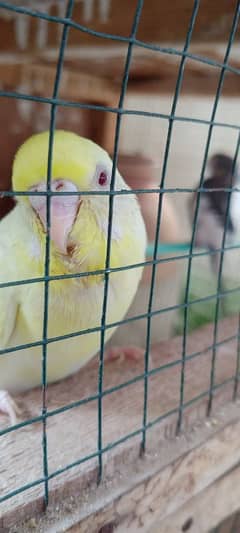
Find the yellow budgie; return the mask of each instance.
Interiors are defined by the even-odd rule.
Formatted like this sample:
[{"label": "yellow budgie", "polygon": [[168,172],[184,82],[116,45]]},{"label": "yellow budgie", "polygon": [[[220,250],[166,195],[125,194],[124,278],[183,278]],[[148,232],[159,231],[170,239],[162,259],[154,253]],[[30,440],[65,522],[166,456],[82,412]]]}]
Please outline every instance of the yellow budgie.
[{"label": "yellow budgie", "polygon": [[[109,195],[81,195],[82,191],[109,191],[113,161],[103,149],[91,141],[70,132],[57,130],[54,135],[51,181],[51,188],[56,194],[51,197],[50,259],[49,276],[87,272],[105,268],[109,209]],[[46,233],[46,195],[30,195],[35,191],[46,191],[46,184],[49,138],[49,131],[31,136],[19,149],[14,160],[12,180],[14,191],[29,191],[29,196],[19,196],[17,205],[0,223],[0,281],[4,282],[31,279],[44,276]],[[49,281],[48,338],[101,326],[104,285],[104,274]],[[44,282],[35,282],[30,284],[21,284],[0,289],[0,349],[5,350],[22,344],[42,341],[44,305]],[[122,267],[144,261],[146,245],[145,227],[138,203],[134,194],[122,194],[114,197],[110,267]],[[0,355],[0,410],[8,414],[12,423],[16,421],[16,405],[10,394],[38,386],[42,379],[42,345]],[[50,384],[76,371],[98,352],[100,344],[100,331],[49,343],[47,351],[47,379]],[[134,268],[110,273],[106,320],[107,324],[119,321],[124,317],[136,292],[141,276],[142,268]],[[129,189],[120,174],[116,171],[115,190]],[[105,331],[107,341],[115,328],[110,328]],[[66,191],[81,194],[69,195],[58,194]]]}]

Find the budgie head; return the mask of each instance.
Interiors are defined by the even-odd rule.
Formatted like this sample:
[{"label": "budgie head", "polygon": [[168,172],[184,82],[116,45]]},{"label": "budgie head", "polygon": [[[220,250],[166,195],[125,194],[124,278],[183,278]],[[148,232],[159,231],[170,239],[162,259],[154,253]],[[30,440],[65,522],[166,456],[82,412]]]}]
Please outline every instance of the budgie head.
[{"label": "budgie head", "polygon": [[[64,258],[73,258],[82,263],[85,257],[91,256],[93,247],[95,260],[87,266],[94,268],[103,266],[107,239],[109,207],[109,194],[103,194],[99,195],[90,193],[96,191],[106,193],[110,188],[112,172],[112,161],[108,154],[98,145],[89,140],[67,131],[56,130],[54,135],[51,172],[51,190],[55,194],[51,196],[50,207],[50,229],[51,249],[56,256]],[[33,228],[38,234],[39,239],[44,241],[47,230],[47,222],[46,195],[32,195],[33,192],[43,192],[47,190],[47,181],[49,142],[49,131],[31,136],[19,149],[14,159],[12,181],[14,190],[30,192],[27,196],[19,196],[19,201],[32,213],[34,222]],[[127,237],[128,229],[135,221],[130,216],[136,212],[139,220],[139,209],[134,195],[117,195],[114,200],[114,212],[112,228],[112,239],[117,241]],[[115,190],[130,189],[116,170],[115,183]],[[100,260],[96,264],[97,254]],[[91,194],[82,194],[87,191]]]}]

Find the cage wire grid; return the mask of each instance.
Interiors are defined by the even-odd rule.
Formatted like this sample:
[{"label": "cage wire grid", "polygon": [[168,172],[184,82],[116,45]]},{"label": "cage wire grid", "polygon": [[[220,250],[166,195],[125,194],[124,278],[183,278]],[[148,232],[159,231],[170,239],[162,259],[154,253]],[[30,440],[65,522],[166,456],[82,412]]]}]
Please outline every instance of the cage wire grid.
[{"label": "cage wire grid", "polygon": [[[206,397],[208,401],[207,415],[211,414],[214,392],[229,383],[233,383],[233,399],[236,399],[240,372],[240,317],[236,334],[222,340],[217,341],[220,303],[225,296],[240,291],[240,286],[233,289],[224,289],[221,282],[223,265],[224,251],[239,248],[239,245],[225,246],[227,222],[229,217],[230,198],[233,191],[240,191],[236,186],[223,189],[228,195],[225,223],[221,247],[213,252],[194,250],[194,241],[200,202],[201,192],[213,192],[217,189],[203,189],[204,175],[214,127],[232,128],[239,131],[233,162],[233,173],[235,168],[240,146],[240,125],[215,121],[216,114],[226,71],[239,75],[240,70],[228,64],[231,49],[239,22],[240,2],[237,0],[223,63],[204,57],[190,53],[189,48],[201,0],[194,0],[185,42],[183,49],[167,48],[141,41],[136,38],[144,0],[138,0],[132,25],[132,29],[129,37],[114,35],[95,31],[74,21],[72,17],[75,0],[68,0],[65,17],[59,17],[25,7],[12,5],[8,2],[0,2],[0,8],[15,12],[18,16],[26,15],[62,25],[62,33],[52,96],[48,98],[10,91],[0,90],[0,97],[4,97],[44,103],[50,106],[50,127],[47,180],[47,192],[31,192],[31,195],[45,195],[47,207],[47,226],[44,277],[0,283],[0,288],[42,282],[44,286],[44,316],[41,340],[0,350],[0,356],[6,356],[10,353],[36,346],[42,346],[42,414],[0,431],[1,436],[37,422],[42,422],[42,450],[43,464],[42,477],[20,487],[0,497],[0,503],[38,485],[43,485],[45,504],[49,499],[49,481],[68,470],[94,458],[98,458],[98,483],[103,475],[103,454],[133,437],[139,436],[140,454],[145,452],[147,431],[164,419],[177,414],[177,432],[182,429],[184,409]],[[73,195],[74,193],[59,192],[55,193],[50,189],[53,145],[57,110],[59,106],[110,112],[117,115],[110,191],[84,191],[80,195],[109,195],[109,213],[107,247],[105,269],[79,273],[53,276],[49,274],[50,241],[49,234],[51,225],[50,208],[51,199],[54,194]],[[124,71],[117,108],[98,105],[84,104],[60,99],[58,95],[68,37],[71,27],[99,38],[128,44]],[[96,331],[100,331],[100,348],[98,378],[98,390],[96,394],[56,409],[48,410],[46,401],[47,379],[47,348],[50,343]],[[123,115],[135,115],[167,120],[168,125],[160,187],[148,189],[136,189],[132,191],[115,191],[115,175],[118,158],[121,122]],[[151,245],[152,259],[141,263],[115,268],[110,267],[112,220],[115,195],[143,193],[148,194],[154,192],[159,194],[155,239]],[[77,278],[99,274],[104,275],[104,293],[100,326],[79,331],[56,337],[48,337],[48,301],[49,283],[54,280]],[[170,114],[156,113],[123,108],[127,88],[133,48],[135,46],[165,54],[180,56],[180,61],[172,106]],[[53,416],[95,400],[98,401],[98,434],[96,451],[50,473],[48,463],[47,419]],[[107,388],[103,388],[105,331],[118,325],[144,318],[147,322],[147,328],[144,364],[144,371],[135,377],[116,386]],[[188,188],[165,188],[165,182],[174,122],[178,121],[206,125],[208,130],[199,182],[197,189]],[[106,313],[108,296],[109,276],[112,272],[134,268],[139,268],[146,265],[152,266],[148,306],[147,312],[115,323],[106,323]],[[183,253],[172,257],[159,257],[159,238],[161,221],[163,194],[170,193],[192,193],[194,189],[197,194],[197,199],[190,246],[182,245]],[[210,120],[175,115],[184,76],[185,63],[188,58],[211,66],[220,70],[219,79]],[[142,424],[140,428],[103,447],[103,411],[102,404],[103,398],[118,390],[123,389],[139,381],[143,381],[144,385]],[[151,338],[151,318],[165,312],[182,308],[184,312],[184,319],[181,357],[173,362],[159,366],[153,369],[149,369],[149,357]],[[172,261],[178,261],[184,259],[188,260],[184,303],[156,310],[152,310],[157,264]],[[179,364],[181,371],[179,406],[148,422],[148,383],[150,377]],[[211,300],[215,301],[215,308],[213,341],[204,350],[187,354],[188,317],[191,306]],[[190,282],[193,258],[220,253],[220,262],[217,280],[217,293],[190,301]],[[212,352],[211,361],[210,387],[186,402],[184,398],[185,376],[186,362],[208,352]],[[215,383],[216,348],[237,339],[236,369],[235,375],[218,384]],[[2,196],[21,196],[30,194],[23,191],[3,191]]]}]

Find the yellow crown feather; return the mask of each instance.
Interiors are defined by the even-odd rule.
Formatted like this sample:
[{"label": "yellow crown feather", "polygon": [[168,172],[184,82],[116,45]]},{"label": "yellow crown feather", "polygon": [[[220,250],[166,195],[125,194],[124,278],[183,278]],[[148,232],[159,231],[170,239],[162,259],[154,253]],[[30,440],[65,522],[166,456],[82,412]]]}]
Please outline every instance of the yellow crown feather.
[{"label": "yellow crown feather", "polygon": [[[103,149],[93,142],[74,133],[62,130],[55,130],[54,135],[51,174],[51,179],[67,178],[77,185],[81,190],[88,189],[89,183],[89,179],[93,176],[95,169],[96,161],[105,162],[109,164],[110,160],[109,156]],[[26,191],[36,184],[47,179],[49,144],[49,130],[35,135],[34,135],[24,142],[17,152],[14,160],[12,178],[12,183],[14,191]]]}]

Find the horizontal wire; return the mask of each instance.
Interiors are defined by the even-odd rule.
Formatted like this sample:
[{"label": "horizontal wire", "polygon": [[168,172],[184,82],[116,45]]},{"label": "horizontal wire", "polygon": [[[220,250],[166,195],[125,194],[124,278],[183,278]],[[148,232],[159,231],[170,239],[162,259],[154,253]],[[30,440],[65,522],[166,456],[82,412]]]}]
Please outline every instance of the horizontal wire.
[{"label": "horizontal wire", "polygon": [[193,300],[186,303],[178,304],[160,309],[152,311],[149,313],[145,313],[131,317],[118,321],[100,326],[89,328],[55,337],[50,337],[46,339],[40,341],[36,341],[7,348],[0,350],[0,356],[6,356],[10,353],[25,349],[42,346],[45,344],[49,344],[93,333],[100,332],[104,329],[111,329],[116,327],[122,325],[141,320],[150,316],[157,316],[164,313],[170,312],[177,309],[183,309],[187,306],[191,307],[190,306],[209,301],[216,299],[220,299],[225,297],[231,294],[235,294],[240,291],[240,287],[235,287],[235,288],[222,291],[221,293],[217,293]]},{"label": "horizontal wire", "polygon": [[198,187],[194,188],[184,187],[181,188],[177,187],[153,187],[155,188],[143,189],[125,189],[110,191],[112,190],[104,191],[99,190],[75,191],[66,191],[64,192],[60,191],[58,192],[50,190],[42,191],[20,191],[0,190],[0,198],[16,196],[25,196],[29,197],[36,196],[82,196],[122,196],[127,195],[146,194],[150,194],[154,193],[158,194],[187,193],[206,193],[223,192],[227,193],[229,192],[233,193],[235,192],[240,193],[240,187],[226,187],[212,188]]},{"label": "horizontal wire", "polygon": [[224,122],[211,121],[211,120],[167,114],[155,112],[136,110],[127,110],[129,109],[94,104],[90,104],[78,102],[74,102],[62,99],[50,97],[36,96],[18,92],[5,90],[0,90],[0,97],[11,98],[52,105],[53,104],[62,107],[67,107],[113,113],[119,115],[131,115],[140,117],[159,118],[166,120],[168,120],[206,125],[212,125],[216,127],[221,127],[239,130],[240,129],[240,125]]},{"label": "horizontal wire", "polygon": [[[217,249],[195,252],[193,252],[190,256],[189,253],[180,255],[166,257],[162,257],[155,260],[153,259],[138,263],[134,264],[131,264],[119,267],[110,267],[107,270],[110,273],[122,272],[123,271],[150,266],[154,264],[158,264],[159,265],[173,261],[177,261],[187,259],[191,256],[192,258],[203,257],[209,257],[216,254],[221,252],[223,248],[215,248]],[[75,279],[88,277],[93,276],[101,275],[105,273],[106,269],[98,269],[93,271],[81,272],[69,274],[64,274],[44,276],[33,278],[24,279],[5,282],[0,283],[0,289],[10,287],[25,285],[38,283],[42,283],[47,280],[50,281],[55,281]],[[227,252],[228,251],[239,250],[240,246],[240,242],[239,244],[231,245],[224,247],[224,251]]]}]

